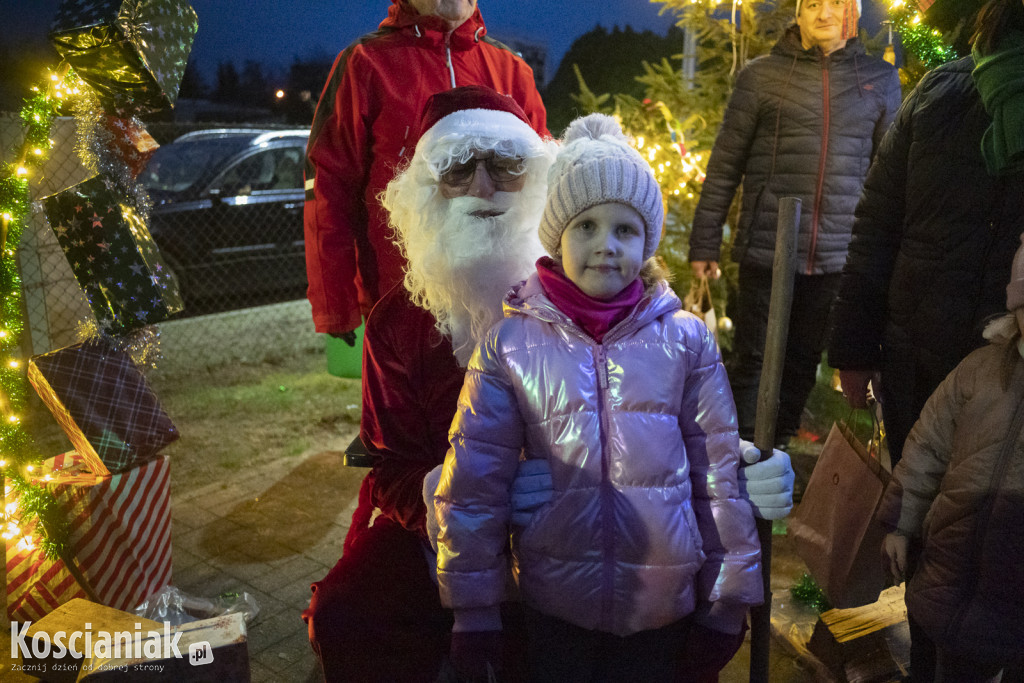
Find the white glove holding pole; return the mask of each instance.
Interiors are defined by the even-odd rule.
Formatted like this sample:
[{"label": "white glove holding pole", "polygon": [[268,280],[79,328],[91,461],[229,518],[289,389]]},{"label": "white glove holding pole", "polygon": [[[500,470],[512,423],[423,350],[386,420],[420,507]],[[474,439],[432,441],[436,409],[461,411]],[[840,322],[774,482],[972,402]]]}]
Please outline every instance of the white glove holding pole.
[{"label": "white glove holding pole", "polygon": [[767,520],[775,520],[784,518],[791,512],[793,505],[793,492],[795,477],[788,454],[783,451],[774,449],[771,457],[760,461],[760,450],[751,442],[740,440],[741,455],[745,463],[750,463],[739,468],[738,477],[741,495],[750,502],[756,517]]}]

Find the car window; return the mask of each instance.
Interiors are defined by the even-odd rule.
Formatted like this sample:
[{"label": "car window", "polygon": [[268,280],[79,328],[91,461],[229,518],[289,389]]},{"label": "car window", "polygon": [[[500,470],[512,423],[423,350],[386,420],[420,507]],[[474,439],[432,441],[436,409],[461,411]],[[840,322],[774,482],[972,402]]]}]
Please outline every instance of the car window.
[{"label": "car window", "polygon": [[192,187],[205,178],[208,179],[226,159],[235,154],[248,144],[248,138],[228,137],[224,138],[212,138],[175,142],[158,148],[139,177],[139,181],[146,189],[173,192],[182,192]]},{"label": "car window", "polygon": [[276,148],[258,152],[243,159],[225,171],[220,182],[224,194],[247,194],[258,191],[284,189],[297,189],[302,187],[302,149],[297,148]]},{"label": "car window", "polygon": [[303,170],[304,148],[282,148],[275,169],[274,189],[303,189]]}]

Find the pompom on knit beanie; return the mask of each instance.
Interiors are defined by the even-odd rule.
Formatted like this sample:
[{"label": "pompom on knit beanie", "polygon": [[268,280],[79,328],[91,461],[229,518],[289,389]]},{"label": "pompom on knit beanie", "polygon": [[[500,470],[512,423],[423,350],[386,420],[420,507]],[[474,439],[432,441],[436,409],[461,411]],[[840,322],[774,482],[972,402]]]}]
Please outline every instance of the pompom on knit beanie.
[{"label": "pompom on knit beanie", "polygon": [[1013,259],[1011,267],[1010,280],[1006,287],[1007,305],[1007,311],[1015,311],[1017,308],[1024,307],[1024,234],[1021,237],[1021,247],[1017,250]]},{"label": "pompom on knit beanie", "polygon": [[650,166],[628,142],[617,120],[604,114],[591,114],[573,121],[566,130],[561,148],[548,174],[548,196],[539,231],[540,241],[550,255],[558,259],[562,233],[575,217],[595,205],[613,202],[631,206],[644,219],[645,227],[644,260],[653,256],[661,239],[664,213],[661,191]]}]

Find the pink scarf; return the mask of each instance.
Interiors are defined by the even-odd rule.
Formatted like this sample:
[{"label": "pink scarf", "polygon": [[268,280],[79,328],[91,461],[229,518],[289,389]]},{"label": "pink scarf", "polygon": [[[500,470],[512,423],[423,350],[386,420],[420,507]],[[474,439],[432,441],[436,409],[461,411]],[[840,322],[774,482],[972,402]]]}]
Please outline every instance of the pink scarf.
[{"label": "pink scarf", "polygon": [[549,257],[545,256],[537,260],[536,267],[540,283],[545,293],[554,305],[587,333],[600,343],[607,332],[624,319],[640,300],[644,289],[642,282],[639,277],[609,300],[596,299],[586,294],[567,278],[561,266]]}]

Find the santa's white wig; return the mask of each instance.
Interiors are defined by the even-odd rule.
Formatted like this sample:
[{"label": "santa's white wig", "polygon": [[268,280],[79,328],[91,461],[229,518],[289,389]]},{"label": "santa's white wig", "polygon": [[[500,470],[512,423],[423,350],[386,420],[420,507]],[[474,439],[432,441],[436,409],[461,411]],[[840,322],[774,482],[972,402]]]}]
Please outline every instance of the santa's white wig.
[{"label": "santa's white wig", "polygon": [[[413,302],[435,315],[437,329],[451,340],[458,361],[465,365],[475,345],[501,316],[501,301],[511,286],[525,278],[544,251],[537,236],[537,226],[544,208],[547,171],[554,158],[556,142],[541,139],[519,114],[487,107],[473,106],[445,113],[427,127],[408,166],[396,176],[381,195],[381,203],[389,212],[394,238],[407,261],[404,284]],[[440,176],[454,164],[465,162],[481,151],[523,160],[524,185],[519,192],[498,192],[489,201],[473,197],[444,198],[439,189]],[[500,106],[515,105],[507,98],[484,88],[486,97],[497,98]],[[481,211],[493,211],[499,215],[480,217]]]}]

